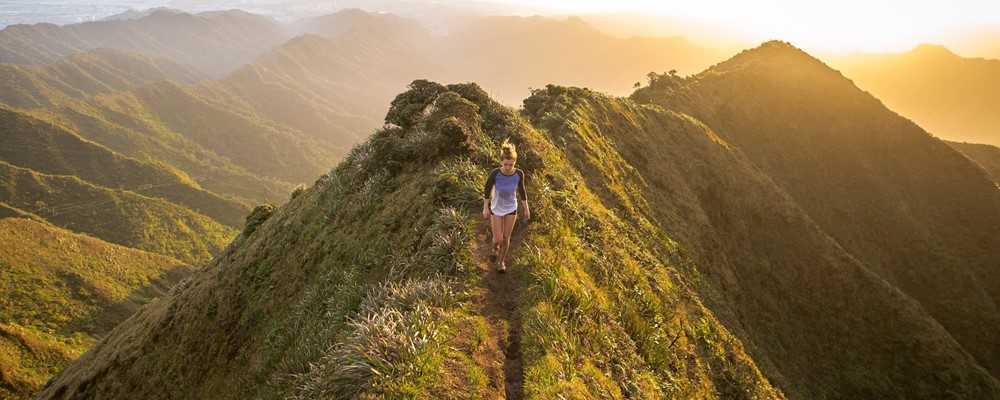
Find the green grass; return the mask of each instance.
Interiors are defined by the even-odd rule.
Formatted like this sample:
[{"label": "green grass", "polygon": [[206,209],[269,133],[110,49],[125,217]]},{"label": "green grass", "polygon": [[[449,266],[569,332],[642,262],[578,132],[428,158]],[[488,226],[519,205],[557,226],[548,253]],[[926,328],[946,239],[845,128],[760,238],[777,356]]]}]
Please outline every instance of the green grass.
[{"label": "green grass", "polygon": [[[370,141],[356,147],[342,163],[239,238],[195,279],[121,328],[123,333],[168,330],[159,320],[170,307],[190,308],[189,340],[180,349],[163,342],[135,342],[127,347],[118,344],[125,336],[112,337],[103,351],[88,354],[86,363],[63,372],[50,389],[57,390],[100,371],[94,368],[116,358],[139,354],[131,368],[167,368],[167,373],[139,378],[126,372],[117,383],[97,381],[81,391],[104,390],[142,378],[146,389],[169,384],[176,397],[397,398],[477,398],[502,389],[503,351],[495,348],[513,326],[480,314],[475,295],[480,288],[479,261],[474,255],[474,244],[487,241],[474,218],[482,204],[478,194],[486,172],[495,166],[496,143],[509,136],[520,145],[520,164],[529,174],[529,193],[536,221],[523,227],[527,234],[513,255],[518,271],[509,276],[522,281],[518,313],[526,395],[533,397],[715,396],[715,391],[733,387],[765,397],[779,397],[734,340],[688,290],[669,260],[677,254],[649,249],[664,235],[648,225],[635,229],[614,215],[544,133],[535,130],[513,110],[500,106],[473,84],[440,86],[402,101],[434,100],[434,110],[409,128],[391,127],[376,132]],[[686,320],[704,319],[711,328],[712,342],[696,341]],[[209,356],[230,351],[227,343],[242,343],[240,353],[227,357]],[[635,191],[619,181],[623,201]],[[246,365],[237,375],[223,366],[234,364]],[[674,347],[662,347],[682,332]],[[181,370],[170,367],[181,363],[191,367]],[[184,384],[198,378],[200,385]]]},{"label": "green grass", "polygon": [[191,272],[188,266],[174,259],[115,245],[28,219],[0,218],[0,241],[5,244],[0,251],[0,291],[5,294],[0,300],[0,368],[0,376],[4,377],[3,385],[15,388],[4,398],[31,398],[53,374],[70,363],[139,307],[164,294],[168,288]]},{"label": "green grass", "polygon": [[72,175],[97,186],[126,189],[150,197],[158,197],[200,212],[228,226],[235,227],[242,225],[242,218],[250,210],[244,204],[224,198],[203,189],[190,177],[176,169],[160,163],[144,162],[123,156],[95,143],[87,141],[62,127],[45,122],[24,113],[0,107],[0,127],[7,133],[6,144],[0,151],[0,160],[19,167],[50,175]]},{"label": "green grass", "polygon": [[146,197],[127,191],[110,189],[91,185],[75,177],[47,175],[14,166],[0,161],[0,172],[6,185],[0,189],[0,199],[11,206],[36,214],[52,224],[81,233],[86,233],[113,243],[174,257],[192,263],[207,260],[235,236],[236,231],[220,224],[210,218],[164,200]]}]

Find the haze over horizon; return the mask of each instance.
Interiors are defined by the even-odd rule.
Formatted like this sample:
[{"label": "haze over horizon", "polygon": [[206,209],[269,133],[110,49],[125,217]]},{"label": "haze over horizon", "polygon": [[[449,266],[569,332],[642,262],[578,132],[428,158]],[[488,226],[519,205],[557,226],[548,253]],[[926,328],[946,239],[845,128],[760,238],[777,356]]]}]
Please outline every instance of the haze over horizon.
[{"label": "haze over horizon", "polygon": [[[286,24],[300,18],[329,14],[347,8],[387,12],[414,18],[440,33],[449,16],[459,14],[497,15],[590,16],[609,14],[634,18],[632,22],[609,33],[621,36],[683,36],[696,43],[722,48],[747,47],[772,39],[787,41],[805,50],[819,54],[842,54],[854,52],[903,52],[924,43],[945,45],[966,57],[1000,58],[990,43],[1000,32],[1000,3],[976,0],[961,0],[944,5],[936,2],[916,3],[898,1],[868,2],[856,0],[818,4],[777,0],[748,3],[729,0],[715,0],[695,3],[634,0],[609,1],[599,0],[574,1],[566,0],[479,0],[475,1],[371,0],[322,1],[316,0],[208,0],[93,0],[85,2],[41,2],[33,0],[14,0],[0,5],[0,28],[10,25],[44,22],[67,24],[100,20],[127,11],[166,7],[194,13],[206,11],[236,9],[269,16]],[[596,24],[600,30],[614,30],[606,24]]]}]

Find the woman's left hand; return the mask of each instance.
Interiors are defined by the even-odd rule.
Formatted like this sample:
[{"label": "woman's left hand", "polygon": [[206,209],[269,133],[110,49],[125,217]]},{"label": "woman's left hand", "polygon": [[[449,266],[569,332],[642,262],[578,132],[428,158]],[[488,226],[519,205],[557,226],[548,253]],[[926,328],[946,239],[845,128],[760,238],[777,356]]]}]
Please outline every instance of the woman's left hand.
[{"label": "woman's left hand", "polygon": [[525,221],[529,220],[531,214],[529,209],[525,208],[524,213],[524,217]]}]

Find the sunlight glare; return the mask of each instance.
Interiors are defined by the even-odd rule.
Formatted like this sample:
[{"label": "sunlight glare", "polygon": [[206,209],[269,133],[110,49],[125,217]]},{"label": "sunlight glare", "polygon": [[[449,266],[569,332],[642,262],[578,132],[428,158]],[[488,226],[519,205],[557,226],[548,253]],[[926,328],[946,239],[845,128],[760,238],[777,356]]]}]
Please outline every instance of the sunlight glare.
[{"label": "sunlight glare", "polygon": [[566,13],[579,14],[617,12],[630,12],[687,18],[725,27],[744,36],[746,41],[785,40],[804,49],[829,52],[868,51],[899,51],[909,49],[920,43],[940,41],[948,32],[973,26],[1000,26],[1000,1],[968,0],[957,0],[946,3],[901,1],[845,0],[834,2],[812,2],[777,0],[766,0],[751,2],[732,0],[679,1],[605,0],[546,0],[538,1],[510,0],[507,2],[545,7]]}]

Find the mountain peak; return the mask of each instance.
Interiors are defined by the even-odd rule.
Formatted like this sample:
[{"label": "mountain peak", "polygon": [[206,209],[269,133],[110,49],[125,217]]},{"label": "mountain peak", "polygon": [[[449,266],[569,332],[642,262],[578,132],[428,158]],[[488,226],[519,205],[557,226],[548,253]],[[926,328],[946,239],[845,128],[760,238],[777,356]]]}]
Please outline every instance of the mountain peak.
[{"label": "mountain peak", "polygon": [[[772,40],[764,43],[755,48],[745,50],[733,57],[729,60],[719,64],[717,67],[725,66],[730,67],[753,65],[765,65],[779,67],[785,67],[792,66],[786,64],[793,63],[796,65],[803,64],[807,65],[811,64],[815,66],[819,65],[826,66],[822,62],[806,52],[794,46],[787,42],[776,40]],[[709,70],[717,69],[714,67]]]},{"label": "mountain peak", "polygon": [[928,60],[957,60],[962,58],[946,47],[942,45],[926,44],[920,44],[912,49],[909,53],[911,56]]}]

